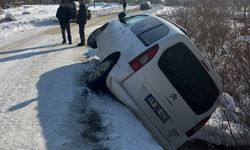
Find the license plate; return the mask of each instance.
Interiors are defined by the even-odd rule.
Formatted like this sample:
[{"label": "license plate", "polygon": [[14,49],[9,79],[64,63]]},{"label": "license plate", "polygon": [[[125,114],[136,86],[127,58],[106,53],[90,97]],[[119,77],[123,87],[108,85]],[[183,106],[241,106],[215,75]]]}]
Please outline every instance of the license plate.
[{"label": "license plate", "polygon": [[145,100],[148,104],[153,110],[163,123],[165,123],[169,118],[169,116],[157,101],[150,93],[145,99]]}]

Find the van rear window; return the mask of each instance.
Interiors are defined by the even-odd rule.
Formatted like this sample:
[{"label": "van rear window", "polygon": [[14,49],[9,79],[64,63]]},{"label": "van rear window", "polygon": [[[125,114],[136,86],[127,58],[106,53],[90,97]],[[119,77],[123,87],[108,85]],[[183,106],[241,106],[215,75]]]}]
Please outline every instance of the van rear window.
[{"label": "van rear window", "polygon": [[160,58],[158,64],[160,68],[165,75],[176,89],[181,95],[186,102],[197,115],[201,114],[207,111],[212,107],[216,100],[219,95],[219,91],[214,82],[208,73],[197,58],[194,55],[184,43],[179,43],[167,49]]}]

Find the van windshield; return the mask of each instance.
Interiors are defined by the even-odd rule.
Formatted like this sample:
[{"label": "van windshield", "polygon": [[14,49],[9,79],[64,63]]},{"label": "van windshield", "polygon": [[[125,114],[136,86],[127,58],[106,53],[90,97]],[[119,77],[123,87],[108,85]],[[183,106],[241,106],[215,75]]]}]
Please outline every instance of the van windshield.
[{"label": "van windshield", "polygon": [[199,115],[207,111],[212,107],[216,100],[219,95],[219,91],[214,82],[208,73],[197,58],[194,55],[184,43],[178,43],[171,47],[166,50],[160,58],[158,64],[160,68],[165,75],[172,84],[180,94],[182,97],[195,113]]}]

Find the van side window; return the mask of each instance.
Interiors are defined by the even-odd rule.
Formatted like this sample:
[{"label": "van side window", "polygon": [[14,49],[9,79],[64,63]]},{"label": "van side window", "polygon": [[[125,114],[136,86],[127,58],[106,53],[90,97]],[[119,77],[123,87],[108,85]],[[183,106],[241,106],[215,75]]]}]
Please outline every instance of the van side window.
[{"label": "van side window", "polygon": [[164,37],[168,35],[169,31],[169,29],[165,24],[164,26],[161,22],[154,18],[149,18],[139,21],[136,23],[131,27],[131,31],[138,37],[145,46],[148,46],[159,40]]},{"label": "van side window", "polygon": [[158,64],[161,70],[186,102],[197,115],[201,114],[209,110],[213,105],[219,95],[219,91],[214,82],[211,78],[206,70],[201,63],[197,58],[186,45],[182,43],[178,43],[171,47],[166,50],[160,58]]},{"label": "van side window", "polygon": [[138,38],[144,43],[144,45],[148,46],[159,40],[164,37],[167,36],[168,32],[169,32],[169,28],[168,28],[164,25],[160,24],[162,25],[156,26],[156,27],[149,30],[139,35],[138,34]]},{"label": "van side window", "polygon": [[134,15],[136,16],[132,16],[124,18],[125,21],[127,25],[132,25],[139,21],[143,20],[149,17],[147,16],[149,15]]}]

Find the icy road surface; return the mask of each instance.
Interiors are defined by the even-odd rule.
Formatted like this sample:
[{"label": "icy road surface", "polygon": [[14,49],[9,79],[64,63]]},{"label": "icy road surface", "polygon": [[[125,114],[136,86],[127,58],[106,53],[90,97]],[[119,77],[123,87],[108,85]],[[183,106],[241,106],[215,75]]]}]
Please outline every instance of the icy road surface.
[{"label": "icy road surface", "polygon": [[[95,149],[136,150],[138,149],[149,150],[158,150],[162,149],[143,126],[127,108],[118,102],[108,94],[102,93],[96,94],[89,91],[84,84],[85,77],[88,73],[95,65],[97,60],[83,55],[87,48],[74,46],[79,42],[78,27],[76,24],[72,24],[73,45],[66,44],[62,46],[61,41],[61,36],[59,26],[53,26],[46,29],[32,29],[1,41],[0,50],[0,90],[0,150],[21,149],[29,150],[34,149],[44,150],[43,149],[57,150],[72,149],[90,150]],[[86,26],[87,37],[90,32],[108,20],[114,18],[114,15],[91,19]]]}]

